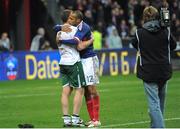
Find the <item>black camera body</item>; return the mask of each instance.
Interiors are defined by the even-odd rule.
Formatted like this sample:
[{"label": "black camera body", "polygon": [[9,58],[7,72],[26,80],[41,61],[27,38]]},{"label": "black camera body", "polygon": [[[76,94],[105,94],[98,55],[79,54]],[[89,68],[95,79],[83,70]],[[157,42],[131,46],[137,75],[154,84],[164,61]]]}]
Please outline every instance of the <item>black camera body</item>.
[{"label": "black camera body", "polygon": [[160,11],[160,25],[163,27],[169,27],[170,25],[170,14],[168,9],[166,8],[161,8]]}]

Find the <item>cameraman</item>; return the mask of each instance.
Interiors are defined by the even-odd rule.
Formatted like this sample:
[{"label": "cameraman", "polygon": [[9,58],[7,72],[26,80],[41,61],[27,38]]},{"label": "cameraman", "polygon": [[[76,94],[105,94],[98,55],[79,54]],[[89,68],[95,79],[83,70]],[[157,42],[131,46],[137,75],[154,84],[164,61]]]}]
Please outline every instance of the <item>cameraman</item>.
[{"label": "cameraman", "polygon": [[143,15],[143,23],[144,21],[143,27],[137,30],[135,36],[132,41],[132,45],[138,50],[139,54],[137,65],[137,77],[143,80],[144,87],[148,102],[149,113],[151,120],[151,128],[163,128],[165,127],[163,115],[164,113],[165,98],[167,85],[167,80],[171,79],[172,73],[172,69],[170,57],[170,50],[172,50],[176,48],[176,42],[172,36],[171,35],[169,29],[166,28],[168,27],[161,27],[159,20],[159,14],[157,9],[152,6],[151,6],[144,8]]}]

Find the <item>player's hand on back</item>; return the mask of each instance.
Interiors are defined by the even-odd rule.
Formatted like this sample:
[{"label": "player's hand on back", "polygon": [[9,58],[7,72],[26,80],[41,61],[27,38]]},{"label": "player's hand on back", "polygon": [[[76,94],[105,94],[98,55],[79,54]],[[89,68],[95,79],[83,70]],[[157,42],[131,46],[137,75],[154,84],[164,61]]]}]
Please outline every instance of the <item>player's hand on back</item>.
[{"label": "player's hand on back", "polygon": [[82,50],[86,48],[90,45],[93,44],[94,38],[93,33],[91,33],[91,38],[89,40],[85,41],[80,41],[77,46],[77,50],[81,51]]},{"label": "player's hand on back", "polygon": [[71,29],[69,24],[64,24],[62,27],[62,31],[65,32],[71,32],[73,30]]}]

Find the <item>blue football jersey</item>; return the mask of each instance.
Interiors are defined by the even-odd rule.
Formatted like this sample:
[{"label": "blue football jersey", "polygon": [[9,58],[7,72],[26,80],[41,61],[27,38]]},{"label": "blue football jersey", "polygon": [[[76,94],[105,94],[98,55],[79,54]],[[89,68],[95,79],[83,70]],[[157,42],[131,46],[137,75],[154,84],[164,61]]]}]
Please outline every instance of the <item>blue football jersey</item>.
[{"label": "blue football jersey", "polygon": [[[82,41],[86,41],[90,39],[91,39],[91,30],[89,26],[90,25],[88,25],[84,22],[82,21],[78,27],[78,30],[75,35],[75,38],[77,38]],[[93,44],[90,45],[86,48],[84,50],[80,51],[80,54],[81,58],[86,58],[95,56],[96,54],[93,50]]]},{"label": "blue football jersey", "polygon": [[[89,26],[90,25],[88,25],[84,22],[82,21],[78,26],[77,25],[78,29],[74,37],[74,39],[68,40],[61,40],[61,43],[68,44],[78,44],[78,40],[82,41],[86,41],[90,39],[91,37],[91,30]],[[86,58],[95,56],[96,54],[93,50],[93,44],[90,45],[86,48],[84,50],[80,51],[80,57],[82,58]],[[54,28],[54,29],[56,32],[61,30],[61,29],[60,25],[56,25]]]}]

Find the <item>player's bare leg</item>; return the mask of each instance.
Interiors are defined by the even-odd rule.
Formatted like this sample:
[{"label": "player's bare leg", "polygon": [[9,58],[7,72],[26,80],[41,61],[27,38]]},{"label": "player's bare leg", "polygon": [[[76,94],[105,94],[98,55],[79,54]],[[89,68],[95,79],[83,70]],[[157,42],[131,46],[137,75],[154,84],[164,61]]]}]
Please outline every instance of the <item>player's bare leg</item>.
[{"label": "player's bare leg", "polygon": [[69,96],[70,96],[73,89],[71,87],[67,86],[63,87],[63,89],[61,99],[62,109],[63,115],[69,115]]},{"label": "player's bare leg", "polygon": [[83,122],[80,118],[79,114],[82,104],[82,102],[84,94],[84,88],[77,88],[76,90],[75,88],[75,93],[73,105],[74,105],[73,110],[72,121],[72,125],[75,126],[80,127],[84,126]]},{"label": "player's bare leg", "polygon": [[62,107],[63,117],[62,117],[64,121],[64,126],[71,126],[71,118],[69,114],[69,96],[70,96],[73,89],[69,86],[64,86],[66,87],[63,87],[61,98],[61,103]]},{"label": "player's bare leg", "polygon": [[74,102],[73,114],[74,114],[78,115],[80,111],[80,109],[82,105],[82,101],[84,94],[84,88],[77,88],[75,91],[74,101],[73,104]]}]

